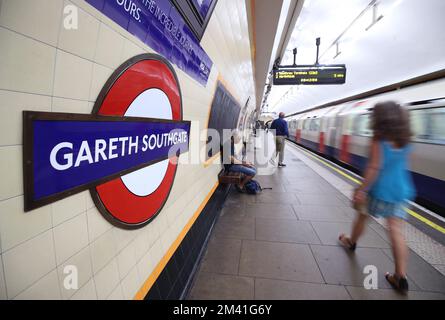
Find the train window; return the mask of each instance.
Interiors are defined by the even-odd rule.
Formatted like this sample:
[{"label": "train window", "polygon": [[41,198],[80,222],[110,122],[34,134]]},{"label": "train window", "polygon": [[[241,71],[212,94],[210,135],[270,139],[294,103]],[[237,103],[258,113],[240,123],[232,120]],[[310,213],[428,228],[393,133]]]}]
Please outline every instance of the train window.
[{"label": "train window", "polygon": [[305,121],[304,119],[303,126],[303,130],[308,130],[310,129],[310,125],[312,120],[310,119],[306,119]]},{"label": "train window", "polygon": [[364,136],[372,136],[372,131],[370,125],[370,115],[368,114],[364,114],[356,118],[355,123],[354,133],[357,135]]},{"label": "train window", "polygon": [[320,125],[320,119],[313,119],[311,122],[310,131],[319,131]]},{"label": "train window", "polygon": [[350,135],[353,131],[354,127],[354,123],[355,117],[349,115],[348,117],[348,115],[344,117],[343,122],[343,134]]},{"label": "train window", "polygon": [[424,109],[420,109],[422,110],[415,110],[411,111],[410,119],[411,123],[411,128],[413,132],[414,138],[417,140],[427,140],[429,139],[429,135],[427,130],[427,126],[428,118],[426,113]]},{"label": "train window", "polygon": [[429,122],[431,126],[430,131],[431,139],[442,144],[445,144],[445,107],[443,108],[439,108],[431,109],[429,113],[430,120]]}]

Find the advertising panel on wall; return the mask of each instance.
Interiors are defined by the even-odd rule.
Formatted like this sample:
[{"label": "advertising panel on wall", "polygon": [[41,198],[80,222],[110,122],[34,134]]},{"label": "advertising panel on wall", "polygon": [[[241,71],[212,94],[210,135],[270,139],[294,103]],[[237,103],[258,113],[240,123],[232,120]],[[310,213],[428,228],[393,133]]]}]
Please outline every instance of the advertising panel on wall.
[{"label": "advertising panel on wall", "polygon": [[[228,129],[232,130],[237,128],[238,121],[241,110],[240,106],[236,100],[223,85],[222,82],[218,82],[216,91],[212,102],[208,125],[208,129],[212,129],[218,132],[218,136],[222,139],[224,138],[224,134],[223,130]],[[220,151],[219,146],[225,142],[220,140],[218,145],[215,145],[215,141],[213,141],[210,132],[208,132],[207,145],[207,153],[206,151],[207,160],[215,156]]]},{"label": "advertising panel on wall", "polygon": [[194,79],[204,86],[206,85],[213,65],[212,61],[200,45],[198,40],[186,23],[174,5],[168,0],[84,0],[116,23],[174,64]]},{"label": "advertising panel on wall", "polygon": [[176,74],[169,62],[160,56],[151,54],[144,54],[130,59],[117,69],[104,86],[96,102],[92,115],[66,113],[24,112],[24,160],[25,212],[51,203],[85,190],[90,190],[96,206],[108,221],[122,228],[139,228],[151,221],[162,209],[169,196],[177,170],[179,156],[189,150],[190,121],[183,121],[181,92]]},{"label": "advertising panel on wall", "polygon": [[211,6],[217,1],[215,0],[192,0],[192,1],[194,5],[198,10],[199,13],[202,18],[205,18],[209,12],[211,8]]}]

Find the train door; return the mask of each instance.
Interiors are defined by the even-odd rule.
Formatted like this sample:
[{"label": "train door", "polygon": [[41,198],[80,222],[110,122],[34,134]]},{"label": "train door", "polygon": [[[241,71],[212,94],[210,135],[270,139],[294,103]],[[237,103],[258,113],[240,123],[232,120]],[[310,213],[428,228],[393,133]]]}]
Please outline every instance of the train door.
[{"label": "train door", "polygon": [[369,154],[369,150],[370,144],[372,137],[372,132],[370,126],[370,113],[363,109],[364,113],[359,113],[352,115],[353,119],[353,126],[351,134],[351,139],[349,147],[350,159],[350,164],[361,172],[363,172],[365,168]]},{"label": "train door", "polygon": [[297,120],[296,138],[297,143],[301,144],[301,138],[303,122],[303,118],[301,115]]},{"label": "train door", "polygon": [[326,119],[322,117],[320,119],[319,138],[319,152],[322,154],[326,154],[326,139],[325,141],[326,135]]},{"label": "train door", "polygon": [[329,108],[324,109],[322,113],[319,116],[320,121],[319,132],[319,152],[326,155],[328,154],[328,147],[327,149],[328,141],[328,130],[329,116],[328,116],[330,112],[334,109],[333,107],[329,107]]},{"label": "train door", "polygon": [[329,117],[327,120],[326,140],[327,148],[327,155],[330,157],[334,157],[335,143],[336,128],[335,125],[336,118],[335,116],[333,117]]},{"label": "train door", "polygon": [[353,123],[353,117],[351,114],[347,114],[342,117],[341,129],[340,146],[340,151],[339,160],[347,164],[349,164],[351,159],[350,154],[351,130]]}]

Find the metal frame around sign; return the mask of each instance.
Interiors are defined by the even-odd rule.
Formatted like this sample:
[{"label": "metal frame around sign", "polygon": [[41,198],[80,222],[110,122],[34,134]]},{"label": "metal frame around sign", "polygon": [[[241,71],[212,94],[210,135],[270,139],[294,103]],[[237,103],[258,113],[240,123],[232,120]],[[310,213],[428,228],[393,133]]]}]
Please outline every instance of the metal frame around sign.
[{"label": "metal frame around sign", "polygon": [[[329,85],[344,84],[346,80],[346,76],[347,70],[345,64],[339,64],[335,65],[298,65],[280,66],[273,70],[273,84],[276,85]],[[293,83],[280,83],[280,79],[276,79],[276,73],[284,71],[291,71],[302,70],[305,69],[308,71],[315,70],[319,71],[322,70],[332,70],[337,69],[343,71],[344,69],[344,78],[338,78],[342,80],[335,83],[327,83],[305,82],[301,82],[299,78],[295,78]],[[316,76],[308,75],[307,78],[316,78]]]},{"label": "metal frame around sign", "polygon": [[136,122],[159,123],[186,123],[191,124],[191,121],[180,121],[134,117],[122,117],[104,116],[84,114],[58,113],[45,112],[23,111],[24,125],[24,146],[23,161],[24,183],[24,211],[27,212],[76,194],[96,186],[115,179],[132,172],[162,161],[168,159],[168,157],[161,158],[127,169],[106,177],[76,187],[45,198],[40,200],[34,200],[34,169],[33,165],[34,153],[33,147],[34,143],[33,128],[33,122],[41,120],[52,121],[73,121],[96,122]]}]

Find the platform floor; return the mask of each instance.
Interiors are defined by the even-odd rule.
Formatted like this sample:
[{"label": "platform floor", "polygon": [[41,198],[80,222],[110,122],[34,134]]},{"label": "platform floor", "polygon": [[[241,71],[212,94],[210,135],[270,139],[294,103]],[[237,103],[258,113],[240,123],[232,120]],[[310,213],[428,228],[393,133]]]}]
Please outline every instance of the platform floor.
[{"label": "platform floor", "polygon": [[[384,227],[376,220],[370,221],[355,253],[349,252],[339,245],[337,238],[341,232],[350,233],[351,224],[355,214],[346,195],[350,192],[348,186],[340,183],[326,172],[316,171],[304,155],[288,145],[286,149],[286,168],[278,169],[271,175],[258,175],[257,180],[265,187],[273,187],[256,196],[240,194],[235,190],[231,191],[213,231],[190,293],[189,299],[241,300],[250,299],[387,299],[445,299],[445,276],[439,272],[441,266],[435,267],[410,249],[408,278],[410,289],[408,296],[402,296],[392,289],[384,278],[385,271],[392,272],[394,267],[390,244]],[[374,265],[378,271],[378,290],[366,290],[363,285],[366,275],[363,271],[366,265]],[[263,167],[263,173],[269,169]],[[445,257],[436,257],[441,261]]]}]

